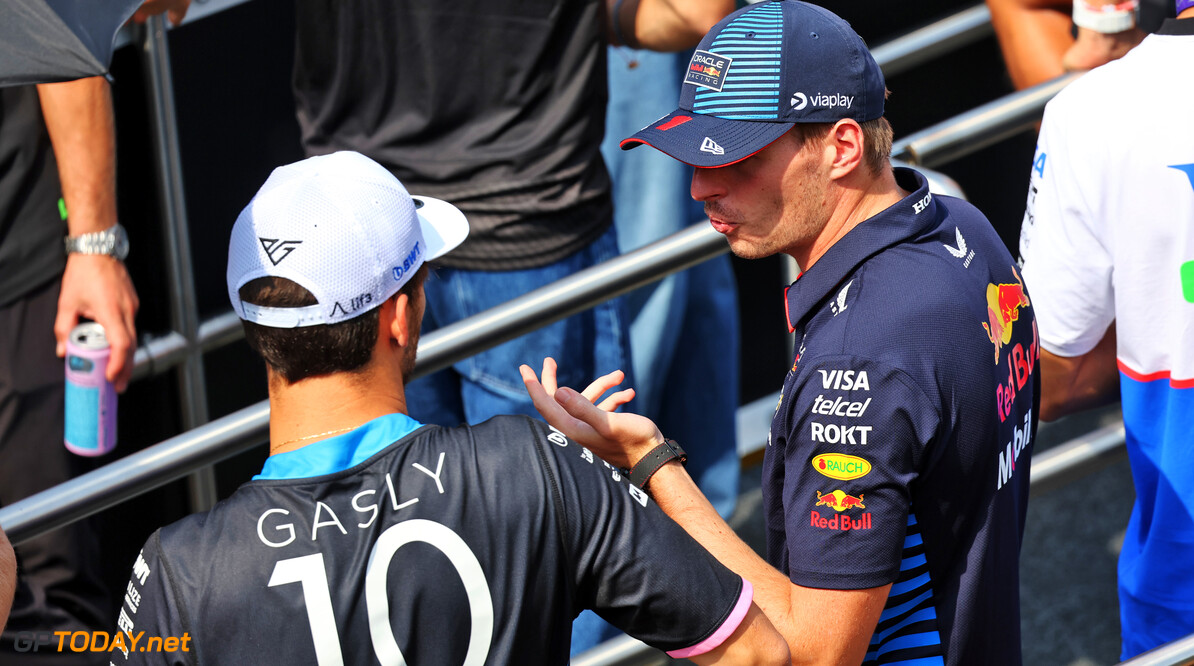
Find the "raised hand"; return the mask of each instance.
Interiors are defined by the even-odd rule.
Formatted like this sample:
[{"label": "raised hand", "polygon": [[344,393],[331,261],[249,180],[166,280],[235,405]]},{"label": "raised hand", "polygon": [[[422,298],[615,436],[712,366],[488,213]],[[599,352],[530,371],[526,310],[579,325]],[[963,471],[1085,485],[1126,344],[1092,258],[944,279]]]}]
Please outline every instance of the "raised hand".
[{"label": "raised hand", "polygon": [[545,420],[569,437],[587,447],[612,464],[627,468],[632,467],[641,457],[665,440],[653,421],[639,415],[613,411],[632,400],[634,389],[625,389],[612,393],[598,404],[594,404],[602,394],[618,386],[625,377],[620,370],[600,377],[579,393],[571,388],[557,386],[555,360],[546,357],[543,364],[542,382],[528,365],[520,365],[520,372],[533,403]]}]

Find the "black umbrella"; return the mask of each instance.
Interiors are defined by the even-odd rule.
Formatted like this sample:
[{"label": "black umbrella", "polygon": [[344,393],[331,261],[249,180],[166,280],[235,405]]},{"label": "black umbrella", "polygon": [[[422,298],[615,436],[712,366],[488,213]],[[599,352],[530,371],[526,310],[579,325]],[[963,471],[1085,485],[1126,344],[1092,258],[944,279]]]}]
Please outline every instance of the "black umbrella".
[{"label": "black umbrella", "polygon": [[142,0],[0,0],[0,86],[63,81],[104,74],[108,71],[116,32],[135,12]]}]

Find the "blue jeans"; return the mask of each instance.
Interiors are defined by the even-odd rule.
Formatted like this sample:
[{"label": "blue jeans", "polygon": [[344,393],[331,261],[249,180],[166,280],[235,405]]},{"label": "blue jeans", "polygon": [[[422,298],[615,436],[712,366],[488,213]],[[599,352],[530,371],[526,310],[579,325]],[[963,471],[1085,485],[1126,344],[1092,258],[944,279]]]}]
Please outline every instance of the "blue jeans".
[{"label": "blue jeans", "polygon": [[[624,299],[618,298],[490,349],[409,384],[406,393],[410,416],[422,422],[452,427],[461,423],[476,424],[500,414],[538,415],[523,386],[517,367],[524,362],[539,371],[544,357],[551,356],[559,363],[559,383],[580,390],[597,376],[622,368],[630,378],[627,321]],[[424,333],[476,314],[618,255],[616,230],[612,227],[587,247],[558,262],[539,268],[509,271],[481,271],[440,267],[432,271],[425,285],[427,306],[422,329]]]},{"label": "blue jeans", "polygon": [[[728,519],[737,499],[739,475],[735,422],[739,396],[739,327],[735,280],[728,255],[723,255],[627,295],[636,395],[628,409],[654,419],[664,434],[679,441],[689,454],[687,470],[716,509]],[[614,48],[609,53],[610,91],[606,136],[602,152],[614,182],[615,220],[623,253],[676,232],[703,216],[702,207],[689,196],[691,168],[647,146],[621,152],[618,142],[677,107],[682,68],[688,64],[689,55],[632,51],[639,64],[633,70],[625,65],[626,51]],[[616,635],[618,631],[588,610],[573,621],[572,654],[576,654]]]}]

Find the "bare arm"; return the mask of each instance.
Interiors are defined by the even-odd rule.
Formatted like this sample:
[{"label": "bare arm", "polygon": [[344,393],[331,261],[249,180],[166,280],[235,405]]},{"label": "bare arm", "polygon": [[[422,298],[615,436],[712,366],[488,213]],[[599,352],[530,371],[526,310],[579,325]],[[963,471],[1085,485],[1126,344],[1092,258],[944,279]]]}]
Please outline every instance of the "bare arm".
[{"label": "bare arm", "polygon": [[0,630],[4,629],[14,597],[17,571],[15,553],[5,533],[0,528]]},{"label": "bare arm", "polygon": [[618,30],[609,32],[611,41],[616,45],[621,45],[618,35],[626,41],[624,45],[659,51],[680,51],[695,46],[711,27],[734,9],[734,0],[620,0],[608,0],[610,21],[618,21]]},{"label": "bare arm", "polygon": [[[674,461],[663,466],[649,481],[648,489],[662,509],[722,563],[755,585],[755,601],[788,644],[793,664],[856,664],[862,661],[888,595],[890,585],[862,590],[823,590],[794,585],[784,574],[767,563],[736,535],[711,506],[681,465]],[[581,394],[567,388],[555,389],[555,363],[549,359],[544,364],[543,385],[528,366],[521,366],[522,377],[538,410],[548,422],[614,464],[628,467],[664,439],[653,422],[636,414],[605,412],[629,400],[634,393],[628,390],[611,395],[599,407],[590,402],[622,380],[618,372],[601,379]]]},{"label": "bare arm", "polygon": [[991,14],[991,19],[1012,83],[1016,89],[1023,89],[1052,79],[1063,74],[1062,58],[1074,42],[1071,33],[1070,3],[1063,0],[985,0]]},{"label": "bare arm", "polygon": [[701,666],[709,664],[787,664],[790,660],[787,646],[767,617],[753,602],[747,614],[733,634],[715,649],[700,655],[689,657],[689,660]]},{"label": "bare arm", "polygon": [[1045,350],[1041,350],[1041,419],[1047,421],[1055,420],[1071,413],[1112,403],[1118,398],[1119,378],[1116,357],[1116,332],[1114,322],[1094,349],[1084,355],[1073,357],[1061,357]]},{"label": "bare arm", "polygon": [[[1144,33],[1136,27],[1115,34],[1105,34],[1083,27],[1077,27],[1077,38],[1072,37],[1072,3],[1064,0],[986,0],[1009,74],[1016,89],[1022,89],[1048,81],[1068,71],[1088,70],[1119,58],[1143,39]],[[1086,0],[1089,6],[1116,5],[1120,0]]]},{"label": "bare arm", "polygon": [[[108,84],[101,76],[62,83],[38,85],[43,114],[54,149],[68,215],[69,234],[73,236],[107,229],[117,223],[115,184],[115,137],[113,109]],[[140,304],[123,262],[107,256],[72,254],[67,259],[54,329],[58,342],[58,356],[64,356],[66,337],[82,315],[102,324],[112,349],[106,377],[123,391],[131,375],[135,345],[134,316]]]}]

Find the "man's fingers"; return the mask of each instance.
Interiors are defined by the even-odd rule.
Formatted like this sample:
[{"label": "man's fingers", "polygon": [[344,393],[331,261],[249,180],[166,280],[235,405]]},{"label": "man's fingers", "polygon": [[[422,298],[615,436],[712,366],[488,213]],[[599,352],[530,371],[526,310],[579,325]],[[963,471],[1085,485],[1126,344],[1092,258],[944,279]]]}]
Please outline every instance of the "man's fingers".
[{"label": "man's fingers", "polygon": [[541,376],[542,386],[547,396],[554,395],[557,388],[557,383],[556,374],[557,368],[556,363],[552,357],[544,357]]},{"label": "man's fingers", "polygon": [[526,389],[536,409],[549,423],[553,423],[553,418],[558,420],[562,416],[566,416],[565,412],[547,392],[531,368],[523,363],[519,368]]},{"label": "man's fingers", "polygon": [[616,370],[596,379],[587,387],[581,393],[585,398],[594,403],[607,391],[621,384],[624,379],[624,373],[620,370]]},{"label": "man's fingers", "polygon": [[66,342],[72,330],[77,324],[79,317],[77,310],[70,308],[64,308],[60,306],[54,324],[54,333],[57,341],[56,350],[57,357],[65,357]]},{"label": "man's fingers", "polygon": [[554,395],[556,401],[570,416],[589,426],[601,436],[608,438],[610,431],[608,419],[609,413],[599,408],[579,393],[569,387],[560,387]]},{"label": "man's fingers", "polygon": [[607,412],[611,412],[616,410],[621,406],[630,402],[636,394],[633,388],[629,388],[614,393],[609,396],[598,405],[600,409]]}]

